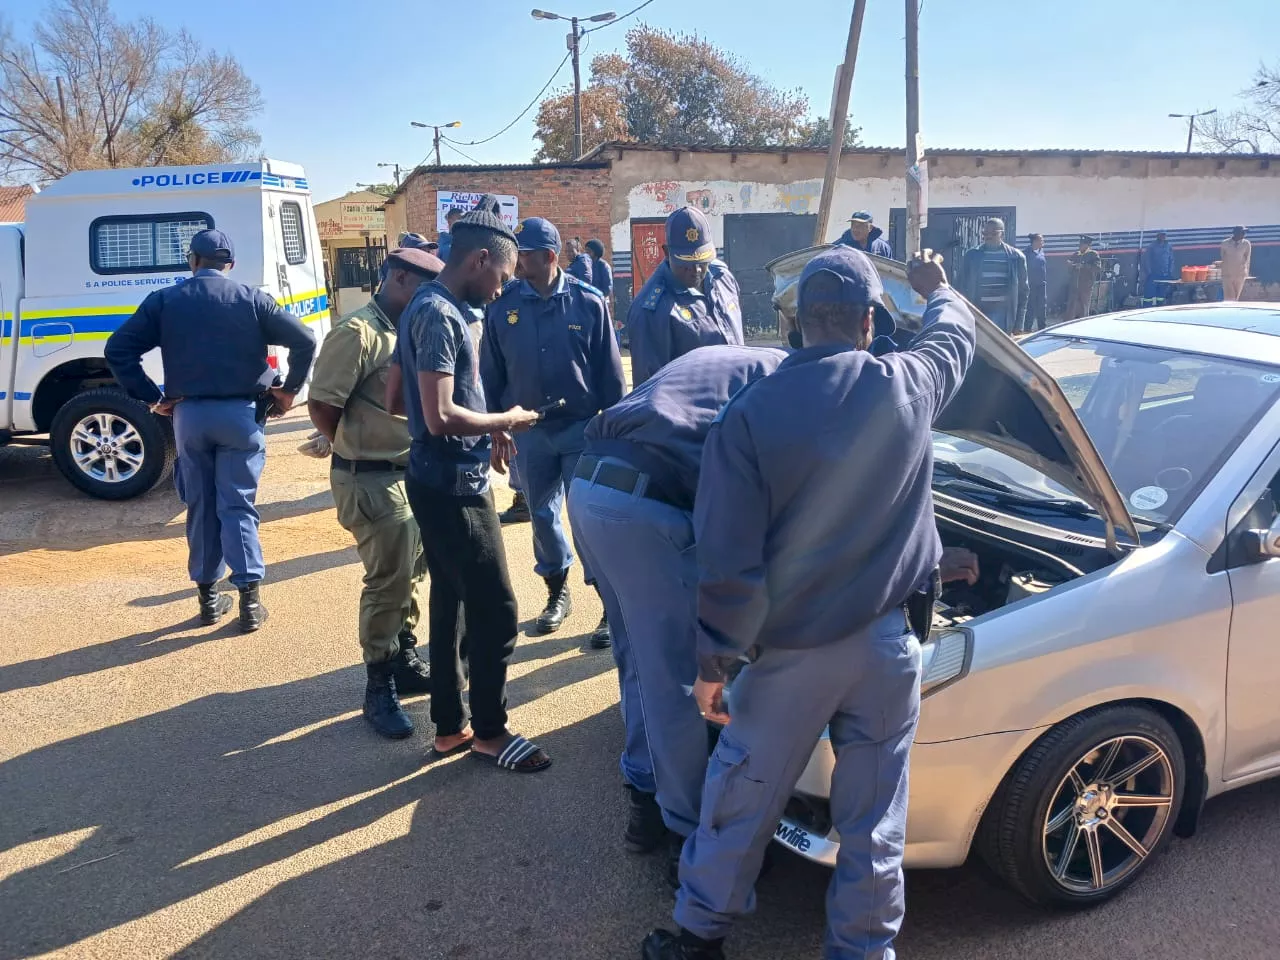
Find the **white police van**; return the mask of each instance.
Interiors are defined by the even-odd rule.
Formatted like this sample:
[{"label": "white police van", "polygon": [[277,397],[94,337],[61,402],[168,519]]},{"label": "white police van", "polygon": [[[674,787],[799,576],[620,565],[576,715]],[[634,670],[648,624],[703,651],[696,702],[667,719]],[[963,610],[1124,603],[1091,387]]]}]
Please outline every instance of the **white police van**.
[{"label": "white police van", "polygon": [[[82,491],[106,499],[125,499],[148,491],[169,473],[173,459],[172,425],[129,397],[116,385],[104,360],[104,342],[150,292],[188,278],[186,254],[192,234],[214,226],[231,236],[237,254],[231,277],[267,292],[311,327],[320,342],[329,328],[329,314],[318,232],[305,173],[299,165],[265,160],[240,164],[84,171],[69,174],[27,200],[25,224],[0,225],[0,442],[48,442],[59,470]],[[161,385],[164,381],[158,350],[143,360],[149,375]],[[285,356],[275,357],[273,347],[270,363],[284,367]]]}]

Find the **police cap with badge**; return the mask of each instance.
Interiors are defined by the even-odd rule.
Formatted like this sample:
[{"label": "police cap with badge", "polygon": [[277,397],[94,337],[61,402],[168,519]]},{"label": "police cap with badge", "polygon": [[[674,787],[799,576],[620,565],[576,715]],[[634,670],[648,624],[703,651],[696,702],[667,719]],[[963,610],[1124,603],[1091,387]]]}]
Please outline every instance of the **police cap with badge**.
[{"label": "police cap with badge", "polygon": [[668,218],[665,225],[665,240],[668,254],[676,260],[687,263],[709,263],[716,259],[716,250],[709,222],[704,214],[696,208],[687,206],[673,212]]},{"label": "police cap with badge", "polygon": [[561,249],[561,239],[557,228],[549,221],[540,217],[534,217],[523,220],[516,228],[517,249],[522,252],[549,250],[558,254]]}]

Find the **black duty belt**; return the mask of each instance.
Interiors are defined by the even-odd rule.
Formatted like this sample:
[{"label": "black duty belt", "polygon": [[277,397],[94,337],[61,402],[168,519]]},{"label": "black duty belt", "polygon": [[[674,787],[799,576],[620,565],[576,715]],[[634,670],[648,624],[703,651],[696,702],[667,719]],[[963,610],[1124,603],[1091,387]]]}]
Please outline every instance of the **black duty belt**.
[{"label": "black duty belt", "polygon": [[355,474],[370,472],[404,472],[406,467],[389,461],[381,460],[348,460],[333,452],[331,459],[332,468]]},{"label": "black duty belt", "polygon": [[[579,460],[575,473],[576,477],[626,493],[635,493],[643,477],[648,477],[648,474],[630,467],[590,454],[583,454]],[[645,484],[640,496],[681,509],[684,509],[650,482]]]}]

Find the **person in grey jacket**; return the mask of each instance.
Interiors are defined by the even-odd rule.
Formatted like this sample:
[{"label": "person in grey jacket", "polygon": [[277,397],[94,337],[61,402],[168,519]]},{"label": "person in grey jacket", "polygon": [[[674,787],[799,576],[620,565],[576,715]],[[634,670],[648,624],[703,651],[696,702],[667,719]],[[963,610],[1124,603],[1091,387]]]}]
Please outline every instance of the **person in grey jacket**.
[{"label": "person in grey jacket", "polygon": [[1022,332],[1027,311],[1030,291],[1026,259],[1021,251],[1004,242],[1004,222],[997,218],[990,218],[983,228],[984,244],[963,254],[958,285],[961,293],[1001,329],[1010,334]]},{"label": "person in grey jacket", "polygon": [[[894,958],[893,942],[904,915],[902,864],[907,814],[908,754],[918,720],[921,649],[903,608],[933,581],[942,555],[932,505],[932,423],[958,390],[975,352],[975,317],[934,262],[913,261],[908,280],[927,303],[921,331],[906,350],[877,357],[869,353],[877,314],[885,313],[881,281],[867,254],[839,244],[808,262],[799,282],[799,321],[805,344],[768,375],[737,391],[709,429],[693,509],[698,572],[698,678],[692,692],[704,717],[725,725],[708,767],[697,828],[682,848],[675,918],[680,932],[653,931],[642,948],[644,960],[723,960],[721,941],[736,918],[754,909],[754,882],[780,817],[823,729],[828,728],[837,760],[831,787],[831,815],[842,842],[827,902],[826,957]],[[735,681],[732,703],[725,708],[724,684],[729,665],[744,655],[751,660]]]}]

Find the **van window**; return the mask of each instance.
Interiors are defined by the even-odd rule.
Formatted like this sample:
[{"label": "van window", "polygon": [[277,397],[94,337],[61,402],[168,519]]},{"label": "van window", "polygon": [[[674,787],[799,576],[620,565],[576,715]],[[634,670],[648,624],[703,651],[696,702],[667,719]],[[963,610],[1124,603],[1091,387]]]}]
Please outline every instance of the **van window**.
[{"label": "van window", "polygon": [[288,264],[296,265],[306,261],[306,247],[302,213],[300,205],[292,201],[283,201],[280,206],[280,221],[283,237],[285,258]]},{"label": "van window", "polygon": [[214,227],[213,217],[198,211],[172,214],[153,214],[99,217],[90,224],[90,263],[94,272],[100,274],[163,272],[187,270],[187,250],[191,238],[196,232]]}]

